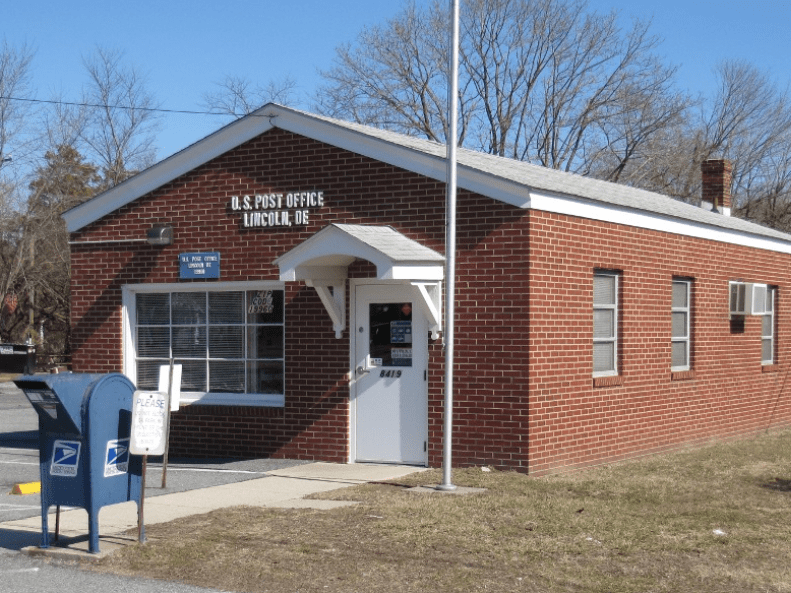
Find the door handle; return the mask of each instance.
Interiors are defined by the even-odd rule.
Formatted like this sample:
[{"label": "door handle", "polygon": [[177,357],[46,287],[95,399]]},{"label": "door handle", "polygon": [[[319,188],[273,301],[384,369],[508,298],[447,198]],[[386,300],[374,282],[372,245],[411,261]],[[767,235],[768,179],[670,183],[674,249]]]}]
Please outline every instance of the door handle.
[{"label": "door handle", "polygon": [[356,371],[357,375],[362,375],[369,374],[371,370],[363,368],[361,365],[356,368]]}]

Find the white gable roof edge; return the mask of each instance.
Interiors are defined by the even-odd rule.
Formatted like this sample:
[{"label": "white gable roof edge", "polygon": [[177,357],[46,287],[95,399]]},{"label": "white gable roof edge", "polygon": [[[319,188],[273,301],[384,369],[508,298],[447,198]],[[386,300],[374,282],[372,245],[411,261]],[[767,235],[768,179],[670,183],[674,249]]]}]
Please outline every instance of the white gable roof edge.
[{"label": "white gable roof edge", "polygon": [[233,122],[192,145],[170,156],[88,201],[62,214],[69,232],[74,232],[103,217],[123,206],[162,186],[184,174],[274,127],[269,118],[252,114]]},{"label": "white gable roof edge", "polygon": [[[760,237],[762,245],[774,245],[773,251],[791,250],[791,235],[737,218],[714,213],[660,194],[470,150],[458,149],[458,187],[517,207],[555,211],[548,201],[533,199],[540,194],[573,203],[585,203],[592,219],[603,220],[606,212],[632,212],[631,226],[654,228],[643,224],[651,220],[674,220],[674,233],[699,237],[699,228],[708,228],[706,239],[715,236],[729,237],[728,243],[750,244],[745,235]],[[68,230],[74,232],[202,164],[275,127],[301,135],[444,182],[446,175],[445,146],[439,143],[353,123],[333,119],[269,103],[250,115],[234,122],[106,192],[63,214]],[[560,212],[581,216],[581,209],[577,208],[572,212]],[[591,215],[598,208],[599,214]]]},{"label": "white gable roof edge", "polygon": [[791,241],[713,226],[698,222],[686,220],[611,204],[596,203],[589,200],[562,195],[542,192],[531,192],[530,201],[532,209],[622,225],[726,243],[788,254],[791,254]]}]

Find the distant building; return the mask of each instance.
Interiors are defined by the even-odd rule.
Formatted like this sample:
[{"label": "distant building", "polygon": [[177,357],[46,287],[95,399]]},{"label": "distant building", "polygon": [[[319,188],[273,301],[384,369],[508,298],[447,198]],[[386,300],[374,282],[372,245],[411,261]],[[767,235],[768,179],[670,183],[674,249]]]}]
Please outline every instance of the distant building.
[{"label": "distant building", "polygon": [[[269,104],[63,215],[71,232],[73,368],[82,372],[124,372],[139,388],[156,389],[159,367],[172,359],[183,365],[181,410],[173,415],[171,455],[198,457],[281,457],[338,462],[387,462],[437,466],[442,463],[443,379],[442,325],[445,223],[445,148],[438,144]],[[791,412],[787,383],[791,301],[791,236],[729,216],[729,165],[721,160],[704,165],[705,209],[660,195],[480,153],[459,150],[453,463],[541,473],[624,459],[714,437],[728,437],[789,424]]]}]

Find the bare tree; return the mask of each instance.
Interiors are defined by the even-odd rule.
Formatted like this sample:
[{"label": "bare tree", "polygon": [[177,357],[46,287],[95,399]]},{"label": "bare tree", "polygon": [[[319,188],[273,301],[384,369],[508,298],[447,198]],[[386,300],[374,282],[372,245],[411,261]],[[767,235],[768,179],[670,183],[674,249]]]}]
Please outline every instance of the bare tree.
[{"label": "bare tree", "polygon": [[0,45],[0,219],[4,219],[14,214],[24,203],[22,173],[29,162],[36,146],[30,123],[35,118],[33,98],[34,94],[31,84],[31,67],[34,51],[27,46],[13,47],[4,41]]},{"label": "bare tree", "polygon": [[[76,149],[68,145],[62,145],[46,153],[43,166],[39,167],[29,187],[30,192],[25,209],[3,219],[0,243],[0,290],[5,297],[0,315],[0,338],[4,340],[31,340],[39,344],[44,352],[52,354],[65,354],[68,350],[69,322],[69,281],[70,277],[68,235],[61,214],[66,210],[93,196],[101,182],[96,166],[86,163]],[[46,330],[44,341],[40,339],[42,330]]]},{"label": "bare tree", "polygon": [[[682,117],[689,101],[673,89],[674,68],[665,67],[653,53],[660,41],[648,33],[648,23],[635,22],[628,32],[619,28],[615,13],[603,16],[588,12],[584,0],[472,0],[465,2],[461,16],[460,83],[460,143],[470,148],[561,169],[618,180],[631,159],[637,158],[655,133]],[[319,90],[317,109],[323,113],[444,142],[446,129],[447,65],[447,11],[444,3],[437,0],[422,11],[412,3],[385,25],[364,30],[355,44],[338,48],[334,67],[322,74],[328,83]]]},{"label": "bare tree", "polygon": [[706,152],[720,154],[733,162],[733,195],[736,208],[745,216],[753,217],[755,205],[760,204],[761,218],[769,211],[766,207],[769,203],[777,203],[777,198],[789,199],[789,146],[791,142],[791,103],[787,91],[783,91],[770,79],[753,66],[742,62],[724,62],[718,69],[720,87],[706,125]]},{"label": "bare tree", "polygon": [[101,165],[107,188],[116,185],[135,172],[152,164],[155,158],[154,140],[158,122],[157,105],[152,94],[147,90],[145,78],[137,69],[123,65],[123,52],[98,48],[92,56],[84,60],[89,79],[82,102],[91,106],[82,138],[89,148],[89,156]]},{"label": "bare tree", "polygon": [[[447,124],[445,115],[447,100],[447,36],[436,32],[447,30],[447,19],[434,2],[431,10],[420,12],[411,1],[401,13],[383,25],[364,29],[360,34],[355,45],[346,44],[338,48],[334,68],[321,74],[328,82],[317,93],[317,110],[328,115],[392,129],[406,134],[423,136],[430,140],[443,141]],[[460,132],[464,135],[469,119],[465,102],[460,107]]]},{"label": "bare tree", "polygon": [[686,97],[672,90],[674,69],[665,67],[652,53],[660,41],[648,34],[648,24],[636,21],[631,30],[625,33],[618,28],[615,13],[603,16],[582,13],[582,3],[560,12],[558,28],[566,25],[557,39],[552,40],[552,54],[548,68],[540,77],[541,90],[535,96],[533,109],[528,110],[520,122],[520,142],[513,156],[549,167],[587,174],[614,181],[619,179],[627,163],[638,156],[654,134],[682,115],[687,106]]},{"label": "bare tree", "polygon": [[32,103],[25,101],[34,95],[30,86],[31,66],[33,51],[27,46],[14,48],[4,41],[0,47],[0,154],[6,158],[15,150],[14,144],[29,133],[28,125]]},{"label": "bare tree", "polygon": [[731,192],[735,214],[778,229],[791,231],[791,100],[787,92],[753,65],[737,61],[720,63],[716,68],[717,89],[713,97],[700,100],[698,113],[688,111],[685,118],[673,121],[652,136],[644,156],[632,160],[623,170],[621,179],[638,186],[667,194],[691,203],[700,203],[700,168],[703,161],[713,158],[724,158],[730,160],[733,168]]},{"label": "bare tree", "polygon": [[46,151],[57,151],[60,146],[71,146],[81,152],[86,149],[82,137],[86,135],[92,108],[83,105],[71,103],[61,96],[53,95],[48,102],[48,108],[42,112],[42,131],[38,149],[46,155]]},{"label": "bare tree", "polygon": [[297,85],[295,80],[288,75],[277,81],[271,80],[263,86],[256,84],[248,78],[228,75],[222,82],[216,84],[218,90],[203,94],[203,106],[208,109],[211,113],[230,116],[236,118],[247,115],[268,102],[276,102],[282,104],[292,104],[295,100],[294,95]]},{"label": "bare tree", "polygon": [[[3,44],[0,54],[0,152],[4,155],[13,147],[13,165],[17,165],[19,152],[24,161],[16,169],[27,174],[27,181],[22,173],[11,179],[6,173],[8,163],[0,161],[0,190],[4,208],[0,212],[0,336],[2,340],[34,340],[47,352],[64,353],[68,351],[69,321],[69,261],[68,234],[60,216],[67,209],[120,182],[135,171],[154,162],[153,141],[157,118],[152,97],[146,89],[144,80],[135,69],[122,66],[122,53],[100,49],[85,64],[90,78],[80,107],[54,99],[49,107],[34,114],[28,74],[33,53],[26,48],[15,50]],[[81,149],[85,150],[98,165],[85,161]],[[44,156],[37,166],[33,158],[35,154]]]}]

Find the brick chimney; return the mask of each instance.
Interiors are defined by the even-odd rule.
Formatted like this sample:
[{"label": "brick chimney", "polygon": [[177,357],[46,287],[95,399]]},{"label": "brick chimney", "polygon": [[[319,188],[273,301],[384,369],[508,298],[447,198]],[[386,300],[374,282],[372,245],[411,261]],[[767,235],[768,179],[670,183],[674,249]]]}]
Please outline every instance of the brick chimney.
[{"label": "brick chimney", "polygon": [[721,159],[703,161],[701,165],[702,177],[702,207],[709,208],[714,212],[718,212],[728,216],[731,216],[731,192],[730,194],[732,165],[729,161]]}]

